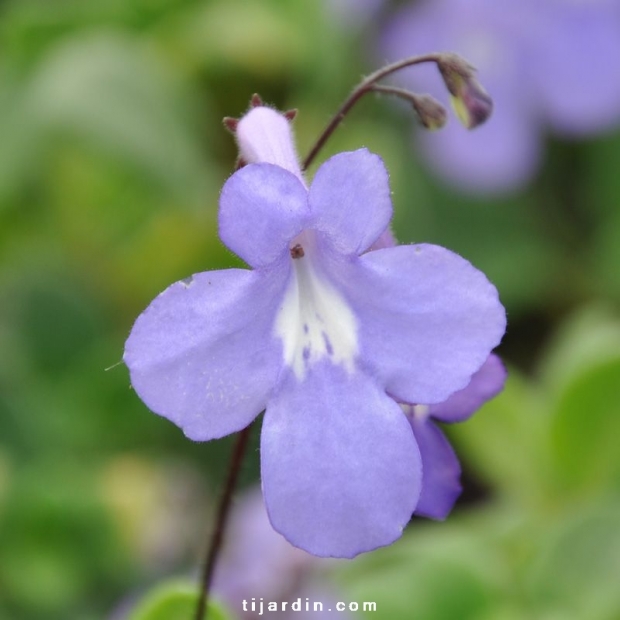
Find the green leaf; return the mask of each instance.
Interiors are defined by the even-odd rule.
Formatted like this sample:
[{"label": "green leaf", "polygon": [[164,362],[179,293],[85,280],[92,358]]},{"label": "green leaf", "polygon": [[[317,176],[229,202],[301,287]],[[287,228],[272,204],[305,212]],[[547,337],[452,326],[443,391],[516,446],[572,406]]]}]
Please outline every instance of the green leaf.
[{"label": "green leaf", "polygon": [[473,465],[477,475],[497,488],[501,494],[524,500],[538,500],[544,493],[543,473],[549,468],[546,462],[546,432],[547,420],[540,396],[531,384],[525,381],[516,370],[510,369],[504,392],[484,406],[469,420],[461,424],[450,426],[449,431],[463,460]]},{"label": "green leaf", "polygon": [[601,304],[588,306],[575,313],[559,328],[539,365],[539,375],[546,388],[557,391],[562,389],[584,370],[607,359],[617,358],[620,347],[620,323],[616,314],[610,307]]},{"label": "green leaf", "polygon": [[569,384],[559,397],[552,419],[551,438],[552,453],[555,459],[556,473],[561,489],[573,488],[580,489],[588,493],[597,492],[614,486],[618,488],[620,481],[620,452],[617,447],[620,434],[620,356],[615,359],[603,361],[586,369]]},{"label": "green leaf", "polygon": [[[194,620],[199,587],[195,584],[181,581],[169,581],[158,585],[148,593],[131,613],[128,620]],[[204,618],[208,620],[230,620],[230,616],[216,603],[210,600]]]},{"label": "green leaf", "polygon": [[487,519],[486,527],[478,528],[474,521],[453,522],[449,524],[414,522],[405,536],[393,546],[363,556],[342,570],[341,586],[348,599],[360,603],[367,601],[376,602],[376,611],[368,612],[368,617],[377,620],[455,620],[478,620],[482,617],[493,617],[492,612],[497,603],[508,604],[512,579],[504,564],[501,547],[497,543],[494,524]]},{"label": "green leaf", "polygon": [[619,617],[620,607],[620,591],[618,587],[618,576],[620,572],[620,505],[616,502],[610,504],[588,505],[582,508],[576,507],[576,512],[566,512],[559,522],[555,520],[551,522],[545,535],[540,538],[538,552],[528,567],[525,592],[540,612],[548,612],[535,617],[589,620],[611,620]]},{"label": "green leaf", "polygon": [[264,2],[258,3],[231,0],[227,2],[199,4],[197,10],[188,11],[181,29],[182,39],[181,44],[189,53],[191,57],[200,59],[212,72],[242,68],[264,76],[281,75],[300,65],[310,54],[312,49],[312,40],[304,29],[309,24],[288,19],[282,10],[284,5],[273,7]]},{"label": "green leaf", "polygon": [[0,142],[0,207],[13,198],[18,188],[26,182],[31,168],[39,162],[40,152],[38,141],[40,141],[40,128],[36,121],[29,116],[25,100],[23,84],[9,77],[0,66],[0,134],[2,138]]},{"label": "green leaf", "polygon": [[128,36],[106,32],[94,34],[80,34],[57,46],[45,59],[33,80],[30,95],[30,114],[48,128],[51,137],[57,140],[59,134],[79,141],[82,145],[129,163],[149,176],[150,180],[182,195],[201,189],[210,170],[203,155],[199,131],[189,123],[187,106],[179,95],[182,90],[155,55]]}]

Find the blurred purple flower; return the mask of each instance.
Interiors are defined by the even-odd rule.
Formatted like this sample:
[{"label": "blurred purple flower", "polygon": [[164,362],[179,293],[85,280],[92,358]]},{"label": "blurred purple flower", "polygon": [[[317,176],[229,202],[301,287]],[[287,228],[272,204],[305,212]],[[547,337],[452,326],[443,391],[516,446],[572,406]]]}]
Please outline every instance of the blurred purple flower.
[{"label": "blurred purple flower", "polygon": [[496,396],[503,388],[507,372],[498,356],[491,354],[483,366],[473,376],[468,386],[454,394],[444,402],[436,405],[401,405],[409,420],[421,453],[423,468],[422,492],[414,513],[436,519],[444,519],[452,508],[461,491],[459,462],[450,444],[441,430],[434,422],[454,423],[466,420],[486,402]]},{"label": "blurred purple flower", "polygon": [[[223,601],[236,616],[243,619],[259,618],[258,612],[251,612],[250,602],[253,597],[258,604],[263,599],[265,614],[261,617],[269,617],[266,604],[271,601],[284,601],[291,602],[301,598],[302,611],[280,611],[277,616],[283,620],[290,618],[311,618],[318,614],[314,611],[306,611],[305,604],[307,598],[312,609],[314,601],[323,604],[323,616],[336,615],[343,618],[351,617],[336,611],[333,591],[320,579],[319,566],[325,567],[317,558],[293,546],[274,530],[269,521],[260,489],[255,489],[244,495],[235,507],[227,531],[227,541],[215,572],[212,590],[215,597]],[[247,611],[243,611],[243,600],[248,602]]]},{"label": "blurred purple flower", "polygon": [[468,262],[444,248],[430,245],[397,246],[366,253],[388,228],[392,213],[387,173],[380,158],[364,149],[334,156],[319,168],[309,189],[298,165],[288,121],[280,114],[266,107],[255,107],[238,123],[236,133],[243,161],[250,163],[230,177],[221,192],[219,222],[222,241],[253,268],[205,272],[168,287],[138,318],[127,341],[124,356],[136,392],[152,410],[176,423],[190,439],[204,441],[242,430],[266,407],[261,438],[261,465],[264,496],[272,525],[294,545],[320,556],[350,557],[392,542],[400,536],[416,506],[421,490],[422,471],[419,451],[405,416],[395,401],[432,404],[443,401],[468,383],[504,334],[506,316],[492,284]]},{"label": "blurred purple flower", "polygon": [[[478,69],[481,81],[494,100],[494,112],[488,122],[471,133],[466,132],[456,123],[449,123],[442,131],[419,136],[423,152],[436,171],[462,188],[480,192],[499,192],[517,188],[530,179],[539,167],[542,147],[541,134],[546,126],[565,136],[584,136],[610,128],[620,120],[620,13],[618,0],[518,0],[427,0],[406,5],[395,14],[384,30],[380,52],[393,60],[434,50],[449,50],[461,54]],[[418,67],[405,78],[409,87],[445,99],[445,92],[435,67]]]}]

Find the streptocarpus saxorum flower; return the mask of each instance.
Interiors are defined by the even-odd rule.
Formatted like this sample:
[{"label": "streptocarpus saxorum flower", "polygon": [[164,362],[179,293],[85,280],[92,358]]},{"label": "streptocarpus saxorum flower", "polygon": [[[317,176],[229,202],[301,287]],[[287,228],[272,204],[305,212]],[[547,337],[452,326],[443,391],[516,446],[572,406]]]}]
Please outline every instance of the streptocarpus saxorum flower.
[{"label": "streptocarpus saxorum flower", "polygon": [[190,439],[204,441],[242,430],[265,408],[261,439],[261,476],[265,501],[272,526],[293,544],[318,556],[350,557],[397,540],[414,511],[421,492],[422,476],[420,453],[406,416],[396,402],[435,404],[467,385],[505,333],[505,313],[492,284],[466,260],[443,248],[426,244],[392,247],[365,253],[388,228],[392,213],[388,176],[380,158],[364,149],[335,155],[321,166],[308,188],[297,160],[287,120],[272,109],[257,106],[239,122],[236,133],[245,165],[224,184],[220,199],[219,228],[222,241],[252,268],[203,272],[167,288],[138,318],[126,343],[124,359],[129,368],[133,387],[150,409],[176,423]]},{"label": "streptocarpus saxorum flower", "polygon": [[444,519],[452,508],[462,489],[460,482],[460,464],[450,444],[441,430],[434,422],[454,423],[466,420],[486,402],[496,396],[503,388],[507,372],[498,356],[491,354],[485,363],[473,376],[468,386],[449,397],[445,402],[433,405],[401,405],[409,420],[421,454],[423,467],[422,491],[414,513],[435,519]]},{"label": "streptocarpus saxorum flower", "polygon": [[[620,15],[617,0],[464,0],[425,0],[420,2],[409,2],[396,12],[383,32],[380,56],[395,59],[433,49],[449,49],[463,55],[475,66],[495,103],[493,117],[484,125],[469,134],[454,122],[432,135],[420,132],[420,144],[431,166],[439,173],[460,187],[478,192],[511,190],[527,182],[538,169],[542,148],[542,133],[547,126],[564,136],[585,136],[610,128],[620,122]],[[420,67],[404,79],[408,87],[429,92],[440,100],[446,97],[435,67]]]}]

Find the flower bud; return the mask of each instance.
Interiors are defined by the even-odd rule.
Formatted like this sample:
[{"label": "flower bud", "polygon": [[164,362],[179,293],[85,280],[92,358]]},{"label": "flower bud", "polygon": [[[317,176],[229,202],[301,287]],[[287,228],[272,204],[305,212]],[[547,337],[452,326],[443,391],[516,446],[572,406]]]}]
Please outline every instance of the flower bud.
[{"label": "flower bud", "polygon": [[258,97],[254,95],[249,111],[239,119],[224,118],[224,125],[234,133],[239,149],[239,159],[243,164],[256,163],[270,163],[281,167],[295,174],[300,180],[304,181],[294,143],[291,121],[295,114],[293,110],[283,113],[264,105]]},{"label": "flower bud", "polygon": [[445,108],[436,100],[431,96],[426,94],[420,95],[405,89],[377,84],[373,84],[371,90],[378,93],[393,95],[407,101],[414,109],[417,115],[419,121],[426,129],[433,130],[440,129],[445,125],[447,116]]},{"label": "flower bud", "polygon": [[426,129],[431,130],[441,129],[445,125],[447,118],[447,114],[445,108],[437,101],[432,97],[428,95],[417,95],[412,98],[412,104],[420,122]]},{"label": "flower bud", "polygon": [[460,57],[455,54],[445,54],[438,64],[439,69],[451,97],[452,106],[461,123],[468,129],[472,129],[485,122],[491,114],[493,107],[492,99],[475,77],[475,69]]}]

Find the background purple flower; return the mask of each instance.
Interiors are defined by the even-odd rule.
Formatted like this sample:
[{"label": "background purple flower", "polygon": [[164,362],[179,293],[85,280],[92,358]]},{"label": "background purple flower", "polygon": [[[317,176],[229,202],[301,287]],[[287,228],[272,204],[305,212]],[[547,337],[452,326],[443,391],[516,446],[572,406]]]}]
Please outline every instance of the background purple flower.
[{"label": "background purple flower", "polygon": [[[322,616],[336,615],[347,618],[351,615],[335,611],[335,595],[320,577],[318,567],[326,568],[325,562],[293,546],[274,530],[269,521],[260,489],[254,489],[242,495],[234,508],[228,528],[224,550],[214,574],[213,593],[216,598],[220,598],[237,617],[247,619],[260,617],[250,611],[242,612],[242,601],[254,598],[258,601],[262,597],[266,604],[270,601],[293,601],[299,598],[305,603],[307,597],[311,603],[320,601],[324,607]],[[283,619],[316,617],[317,612],[308,612],[302,607],[301,611],[280,611],[277,616]],[[262,617],[270,617],[268,611]]]},{"label": "background purple flower", "polygon": [[[418,135],[426,158],[437,172],[460,187],[474,191],[502,191],[516,188],[531,178],[539,166],[542,146],[541,133],[547,126],[565,136],[584,136],[611,127],[620,120],[620,19],[617,2],[610,0],[595,0],[587,3],[567,0],[434,0],[406,5],[393,16],[383,33],[381,49],[391,60],[432,50],[458,52],[479,69],[479,79],[494,99],[494,111],[487,123],[470,133],[452,121],[440,132]],[[417,68],[397,79],[417,91],[427,91],[442,100],[448,99],[436,69],[430,66]]]}]

